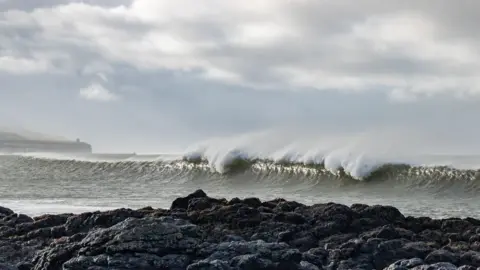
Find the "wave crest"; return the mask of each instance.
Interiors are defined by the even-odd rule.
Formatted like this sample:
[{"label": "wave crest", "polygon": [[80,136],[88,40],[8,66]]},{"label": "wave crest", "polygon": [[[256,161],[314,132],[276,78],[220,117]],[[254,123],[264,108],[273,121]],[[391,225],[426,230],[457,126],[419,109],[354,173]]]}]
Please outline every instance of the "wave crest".
[{"label": "wave crest", "polygon": [[40,172],[61,172],[65,174],[73,174],[85,177],[102,174],[110,176],[114,174],[119,177],[168,178],[174,179],[180,177],[194,178],[200,176],[233,178],[239,175],[244,175],[262,181],[269,181],[274,178],[283,179],[293,179],[300,183],[309,179],[314,179],[321,182],[327,179],[336,179],[340,182],[356,183],[384,182],[392,181],[409,185],[433,185],[440,182],[444,183],[451,182],[477,186],[480,178],[480,171],[475,169],[458,169],[448,166],[433,166],[415,165],[403,163],[370,163],[365,157],[342,162],[333,162],[327,158],[301,162],[291,158],[280,158],[276,160],[251,156],[242,151],[237,150],[226,153],[210,160],[205,155],[195,154],[166,158],[149,156],[144,159],[140,156],[125,158],[108,158],[83,157],[79,158],[73,157],[31,156],[6,156],[0,157],[0,170],[14,170],[18,173],[34,175]]}]

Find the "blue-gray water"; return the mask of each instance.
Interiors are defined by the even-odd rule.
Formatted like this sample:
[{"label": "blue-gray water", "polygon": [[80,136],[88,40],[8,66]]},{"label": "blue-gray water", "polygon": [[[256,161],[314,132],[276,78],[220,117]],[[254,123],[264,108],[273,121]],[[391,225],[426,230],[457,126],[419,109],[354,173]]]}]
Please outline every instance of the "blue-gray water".
[{"label": "blue-gray water", "polygon": [[[228,198],[254,196],[266,199],[281,197],[309,204],[332,201],[347,204],[359,203],[392,205],[397,207],[406,214],[437,217],[464,216],[480,217],[480,188],[478,171],[473,169],[459,169],[441,166],[429,166],[385,165],[374,167],[364,179],[357,179],[351,176],[344,170],[334,172],[325,168],[324,164],[306,164],[237,158],[224,165],[225,169],[220,173],[204,160],[186,160],[181,157],[156,155],[142,156],[119,155],[57,156],[39,155],[2,155],[0,159],[0,205],[8,207],[16,211],[30,215],[38,215],[46,213],[79,212],[125,207],[138,208],[150,205],[154,207],[168,207],[174,198],[187,194],[199,188],[204,189],[209,195]],[[460,163],[474,163],[477,157],[447,157]]]}]

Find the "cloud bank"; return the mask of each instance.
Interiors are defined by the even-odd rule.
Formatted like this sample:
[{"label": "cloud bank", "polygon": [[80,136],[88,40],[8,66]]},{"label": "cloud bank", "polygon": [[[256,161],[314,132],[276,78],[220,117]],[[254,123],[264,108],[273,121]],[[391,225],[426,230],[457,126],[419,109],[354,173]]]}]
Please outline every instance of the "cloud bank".
[{"label": "cloud bank", "polygon": [[[108,136],[102,134],[112,130],[122,139],[129,138],[133,129],[139,131],[135,137],[145,139],[141,134],[155,134],[145,141],[191,140],[194,135],[198,137],[245,131],[301,122],[336,129],[351,129],[374,125],[410,124],[443,129],[447,123],[476,131],[469,123],[480,110],[476,104],[480,91],[480,37],[476,28],[480,20],[476,13],[480,8],[479,1],[399,1],[366,0],[362,1],[265,0],[246,3],[235,1],[154,0],[90,1],[59,0],[23,1],[0,0],[0,77],[5,84],[0,91],[3,122],[14,116],[26,125],[51,129],[69,134],[84,134],[89,138],[96,138],[103,143]],[[52,119],[57,123],[66,123],[67,119],[78,122],[77,129],[45,123]],[[15,112],[11,103],[22,104],[23,112]],[[58,111],[70,116],[60,120]]]}]

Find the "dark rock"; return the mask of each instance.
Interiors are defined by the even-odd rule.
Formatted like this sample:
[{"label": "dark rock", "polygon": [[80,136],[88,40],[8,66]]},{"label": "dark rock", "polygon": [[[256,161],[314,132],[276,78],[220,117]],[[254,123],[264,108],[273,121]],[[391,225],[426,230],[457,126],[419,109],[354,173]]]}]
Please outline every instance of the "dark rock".
[{"label": "dark rock", "polygon": [[457,270],[457,267],[454,265],[450,263],[446,262],[439,262],[441,263],[437,263],[428,265],[420,265],[410,269],[414,270]]},{"label": "dark rock", "polygon": [[440,231],[427,229],[428,230],[421,231],[420,234],[421,238],[425,241],[429,241],[442,242],[443,235]]},{"label": "dark rock", "polygon": [[406,218],[400,212],[397,208],[390,206],[385,206],[375,205],[373,206],[369,206],[361,210],[359,213],[362,217],[368,218],[379,219],[385,222],[386,223],[392,223],[394,224],[403,222]]},{"label": "dark rock", "polygon": [[347,226],[348,225],[342,222],[329,221],[329,222],[322,223],[313,228],[313,233],[317,238],[321,239],[333,235],[344,232]]},{"label": "dark rock", "polygon": [[253,208],[257,208],[261,206],[262,204],[262,202],[257,198],[246,198],[240,202],[248,206]]},{"label": "dark rock", "polygon": [[464,265],[459,267],[458,266],[457,270],[477,270],[477,268],[472,266],[466,265]]},{"label": "dark rock", "polygon": [[441,230],[445,232],[462,232],[469,229],[473,227],[473,225],[469,222],[465,220],[457,219],[448,219],[443,221],[441,226]]},{"label": "dark rock", "polygon": [[296,238],[291,240],[289,243],[292,247],[296,248],[303,252],[309,250],[318,246],[318,241],[314,236],[310,235],[299,238],[297,236]]},{"label": "dark rock", "polygon": [[461,241],[455,242],[450,240],[450,242],[449,244],[444,246],[443,249],[445,249],[455,253],[462,253],[468,251],[469,251],[472,249],[470,245],[466,242]]},{"label": "dark rock", "polygon": [[224,200],[220,200],[206,197],[201,197],[199,198],[193,198],[188,201],[188,205],[187,210],[188,212],[195,211],[200,211],[211,208],[216,205],[226,205],[228,201]]},{"label": "dark rock", "polygon": [[213,202],[207,198],[192,198],[188,203],[187,211],[199,211],[210,208],[213,206]]},{"label": "dark rock", "polygon": [[403,239],[395,239],[386,241],[379,244],[373,254],[374,263],[376,267],[381,269],[389,265],[393,261],[395,261],[406,258],[425,258],[433,249],[423,242],[409,242]]},{"label": "dark rock", "polygon": [[280,201],[277,205],[276,203],[275,211],[278,212],[292,212],[299,207],[301,207],[305,205],[296,202],[284,201]]},{"label": "dark rock", "polygon": [[187,267],[187,270],[233,270],[233,268],[229,266],[228,262],[218,260],[210,261],[204,260],[192,264]]},{"label": "dark rock", "polygon": [[0,263],[0,270],[17,270],[19,269],[15,266],[8,264]]},{"label": "dark rock", "polygon": [[335,249],[347,242],[351,239],[355,238],[357,236],[354,234],[336,234],[323,239],[318,243],[319,247],[322,247],[326,249]]},{"label": "dark rock", "polygon": [[425,263],[431,264],[439,262],[449,262],[453,264],[457,264],[460,256],[449,251],[447,250],[441,249],[439,250],[435,250],[430,253],[425,259]]},{"label": "dark rock", "polygon": [[230,200],[210,198],[201,189],[187,196],[174,200],[170,209],[155,209],[148,207],[136,210],[120,209],[79,214],[46,215],[34,218],[16,214],[6,208],[0,208],[0,268],[23,270],[58,269],[184,269],[195,270],[206,269],[227,270],[250,269],[320,270],[325,269],[455,269],[455,264],[469,270],[480,266],[480,221],[472,218],[461,219],[455,218],[437,220],[426,217],[404,217],[396,208],[389,206],[355,204],[350,207],[336,203],[318,204],[309,206],[280,199],[263,202],[257,198],[235,199]]},{"label": "dark rock", "polygon": [[372,230],[368,232],[362,234],[361,237],[365,239],[376,238],[388,239],[389,240],[393,239],[400,238],[400,234],[397,232],[396,228],[391,225],[384,225],[386,226],[379,227]]},{"label": "dark rock", "polygon": [[1,218],[12,215],[13,213],[14,215],[14,211],[8,208],[7,208],[0,206],[0,218]]},{"label": "dark rock", "polygon": [[18,269],[19,270],[30,270],[35,266],[29,262],[21,262],[16,265],[16,266]]},{"label": "dark rock", "polygon": [[302,260],[310,263],[318,267],[320,267],[325,264],[329,254],[326,250],[320,249],[312,249],[302,254]]},{"label": "dark rock", "polygon": [[476,267],[480,267],[480,252],[470,251],[464,253],[460,256],[460,260],[459,264],[462,265],[470,265]]},{"label": "dark rock", "polygon": [[397,261],[389,266],[386,270],[399,270],[410,269],[420,265],[424,265],[424,261],[422,259],[418,258],[413,258],[411,259],[404,259]]},{"label": "dark rock", "polygon": [[274,220],[280,222],[290,223],[295,224],[302,224],[306,222],[305,218],[301,215],[300,214],[287,212],[288,213],[280,213],[274,216]]},{"label": "dark rock", "polygon": [[343,260],[341,260],[338,264],[337,269],[340,270],[361,269],[374,269],[374,267],[372,263],[371,256],[367,254],[361,254],[360,256],[356,256],[356,257]]},{"label": "dark rock", "polygon": [[242,203],[242,200],[240,198],[234,197],[236,198],[232,198],[228,203],[228,205],[231,205],[238,204]]},{"label": "dark rock", "polygon": [[317,266],[307,261],[301,261],[300,264],[300,269],[303,270],[320,270],[322,269]]},{"label": "dark rock", "polygon": [[262,258],[257,254],[253,255],[241,255],[233,258],[232,261],[231,266],[235,267],[236,269],[247,270],[261,270],[274,269],[274,265],[273,262],[267,259]]},{"label": "dark rock", "polygon": [[170,208],[171,209],[177,209],[177,208],[186,210],[188,207],[188,205],[190,200],[196,198],[202,198],[207,197],[206,193],[202,190],[196,190],[196,191],[192,193],[185,197],[178,198],[174,200]]}]

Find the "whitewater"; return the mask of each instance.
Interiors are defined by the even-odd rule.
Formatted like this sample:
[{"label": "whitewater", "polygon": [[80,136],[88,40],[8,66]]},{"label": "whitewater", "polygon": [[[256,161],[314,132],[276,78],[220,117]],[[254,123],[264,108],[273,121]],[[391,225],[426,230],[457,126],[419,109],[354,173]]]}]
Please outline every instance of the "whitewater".
[{"label": "whitewater", "polygon": [[199,187],[214,196],[231,198],[236,197],[259,197],[263,199],[272,199],[280,197],[309,204],[325,202],[335,202],[350,205],[354,203],[393,205],[408,214],[417,216],[444,217],[480,217],[480,182],[480,156],[464,151],[459,154],[448,149],[430,145],[423,138],[376,131],[373,137],[371,133],[350,137],[341,135],[294,139],[297,134],[285,132],[281,134],[259,133],[223,138],[210,139],[192,145],[180,153],[115,153],[99,154],[13,153],[0,155],[0,205],[28,215],[39,215],[47,213],[76,213],[117,208],[167,207],[174,198],[186,195]]}]

